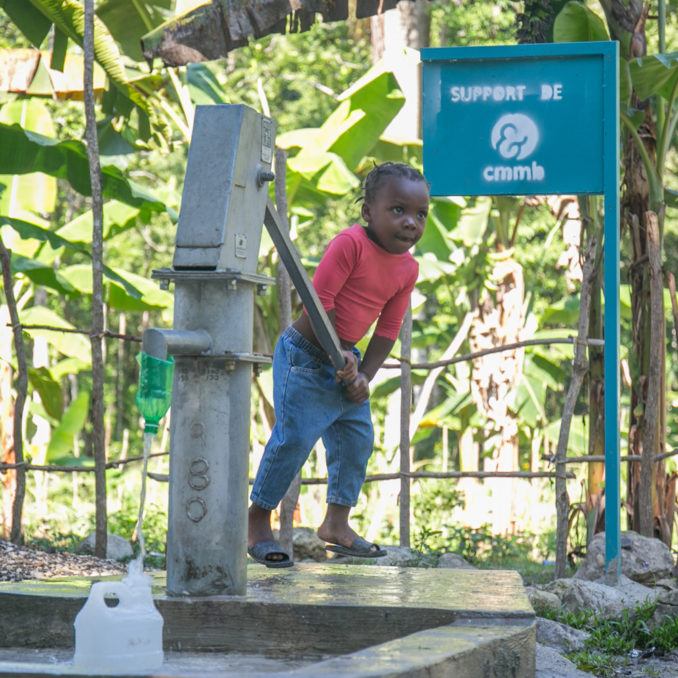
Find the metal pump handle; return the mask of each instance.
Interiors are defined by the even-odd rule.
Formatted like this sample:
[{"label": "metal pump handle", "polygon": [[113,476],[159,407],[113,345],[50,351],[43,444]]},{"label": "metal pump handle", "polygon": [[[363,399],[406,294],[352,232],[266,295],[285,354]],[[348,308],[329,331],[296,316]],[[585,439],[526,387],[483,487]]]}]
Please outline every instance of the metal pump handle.
[{"label": "metal pump handle", "polygon": [[338,336],[318,297],[316,292],[300,260],[297,250],[280,222],[280,218],[274,206],[269,199],[265,212],[264,223],[275,246],[305,307],[312,325],[315,335],[336,369],[344,368],[346,362]]}]

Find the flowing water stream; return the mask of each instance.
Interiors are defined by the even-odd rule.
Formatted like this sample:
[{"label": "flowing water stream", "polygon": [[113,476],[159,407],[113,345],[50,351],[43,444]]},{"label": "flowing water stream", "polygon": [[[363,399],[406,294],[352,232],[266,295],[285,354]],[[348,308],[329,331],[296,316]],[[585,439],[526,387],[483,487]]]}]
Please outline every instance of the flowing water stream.
[{"label": "flowing water stream", "polygon": [[143,573],[145,556],[146,551],[143,530],[144,511],[145,507],[147,475],[148,463],[154,434],[146,431],[144,434],[143,459],[143,463],[138,517],[134,532],[134,537],[138,540],[140,551],[137,559],[131,561],[128,570],[129,574],[136,573]]}]

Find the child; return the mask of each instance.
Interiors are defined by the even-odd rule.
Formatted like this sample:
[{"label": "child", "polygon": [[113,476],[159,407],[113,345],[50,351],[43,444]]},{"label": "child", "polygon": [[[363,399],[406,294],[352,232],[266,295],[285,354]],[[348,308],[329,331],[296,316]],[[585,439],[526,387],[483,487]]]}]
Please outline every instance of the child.
[{"label": "child", "polygon": [[[418,266],[409,251],[423,235],[429,204],[428,185],[420,172],[405,164],[388,162],[375,167],[364,180],[362,214],[366,227],[356,224],[342,232],[331,241],[314,275],[313,285],[338,334],[346,357],[346,366],[336,372],[316,338],[306,312],[284,331],[276,345],[273,361],[274,405],[277,419],[260,464],[250,498],[248,553],[266,567],[288,567],[294,563],[273,538],[270,523],[271,510],[276,507],[317,441],[321,437],[327,452],[328,483],[326,516],[317,532],[327,549],[343,555],[378,558],[387,552],[357,535],[348,524],[350,508],[356,505],[374,443],[369,402],[369,383],[391,351],[398,334],[418,273]],[[378,317],[376,328],[362,360],[355,346]]]}]

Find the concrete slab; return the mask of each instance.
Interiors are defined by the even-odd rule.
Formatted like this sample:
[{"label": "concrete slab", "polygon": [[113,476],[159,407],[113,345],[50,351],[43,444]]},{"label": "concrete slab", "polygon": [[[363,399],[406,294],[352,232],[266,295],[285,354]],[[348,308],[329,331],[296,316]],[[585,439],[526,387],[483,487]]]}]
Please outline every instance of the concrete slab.
[{"label": "concrete slab", "polygon": [[493,626],[458,626],[452,625],[427,630],[357,652],[330,659],[283,674],[278,674],[278,678],[358,678],[377,678],[403,676],[410,678],[480,678],[534,678],[535,668],[535,635],[534,626],[497,625]]},{"label": "concrete slab", "polygon": [[[163,572],[154,575],[154,599],[164,619],[164,650],[186,653],[212,652],[301,661],[289,676],[343,676],[448,675],[454,666],[454,676],[534,676],[534,614],[518,574],[511,571],[424,569],[308,563],[284,570],[269,570],[259,565],[249,565],[247,594],[243,596],[167,597]],[[73,621],[84,602],[92,582],[115,577],[0,583],[0,648],[51,648],[55,651],[74,648]],[[13,674],[8,664],[0,661],[0,676]],[[253,665],[250,671],[234,671],[253,677],[259,673]],[[289,664],[276,675],[285,675],[292,669]],[[220,670],[225,676],[229,669],[223,664]],[[482,664],[484,673],[473,673]],[[440,667],[433,673],[427,673],[432,666]]]},{"label": "concrete slab", "polygon": [[[192,653],[166,652],[161,670],[152,672],[155,677],[161,676],[188,678],[214,678],[243,676],[252,677],[276,675],[316,662],[313,660],[273,659],[257,655],[234,653]],[[58,649],[13,649],[0,649],[0,677],[8,676],[14,678],[24,675],[53,676],[82,676],[83,672],[72,664],[74,650]]]},{"label": "concrete slab", "polygon": [[[189,651],[253,652],[273,655],[293,652],[301,657],[351,652],[429,628],[460,622],[531,624],[535,616],[516,572],[402,568],[324,564],[300,564],[285,570],[270,570],[258,565],[249,566],[246,596],[168,597],[164,591],[164,573],[154,574],[154,599],[164,619],[164,640],[166,649]],[[0,647],[74,647],[73,622],[88,593],[91,583],[103,578],[66,578],[58,580],[0,583]]]},{"label": "concrete slab", "polygon": [[[446,626],[424,631],[357,652],[318,662],[312,660],[272,659],[256,655],[212,653],[187,653],[167,652],[161,669],[147,673],[127,672],[127,676],[138,678],[222,678],[246,677],[259,678],[274,675],[278,678],[370,678],[405,676],[412,678],[430,678],[434,676],[453,676],[457,678],[476,678],[480,676],[496,678],[533,678],[535,663],[534,626],[500,626],[487,627],[465,626]],[[0,650],[0,678],[15,678],[27,676],[66,676],[83,678],[94,674],[85,674],[71,663],[72,650],[25,650]]]}]

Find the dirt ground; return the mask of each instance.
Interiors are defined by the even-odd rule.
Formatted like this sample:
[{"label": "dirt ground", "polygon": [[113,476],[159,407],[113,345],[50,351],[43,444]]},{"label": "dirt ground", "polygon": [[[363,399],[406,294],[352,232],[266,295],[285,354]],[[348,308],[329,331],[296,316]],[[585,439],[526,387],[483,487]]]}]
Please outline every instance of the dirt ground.
[{"label": "dirt ground", "polygon": [[20,547],[0,539],[0,581],[19,581],[27,579],[79,576],[112,575],[125,572],[125,566],[118,562],[96,558],[92,556],[78,555],[66,553],[49,553],[30,548]]}]

